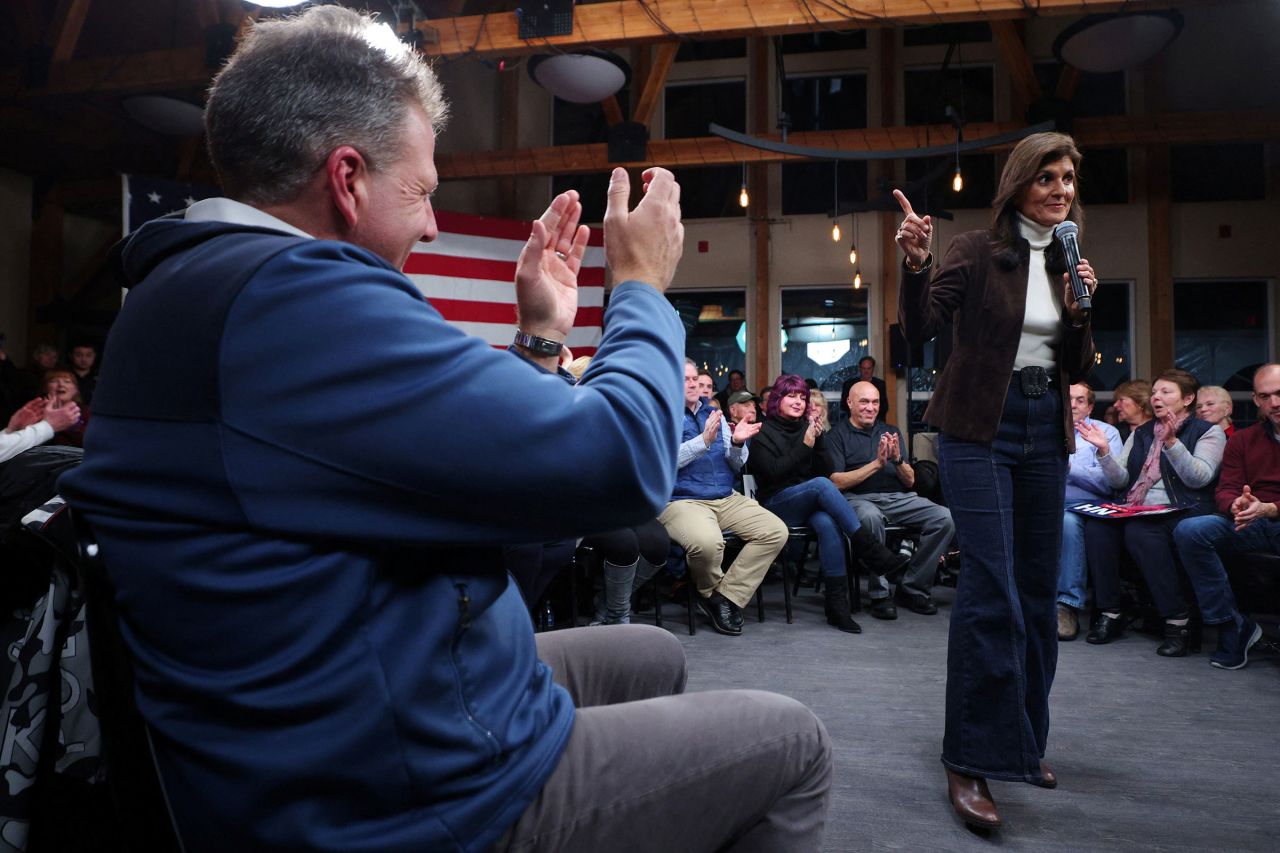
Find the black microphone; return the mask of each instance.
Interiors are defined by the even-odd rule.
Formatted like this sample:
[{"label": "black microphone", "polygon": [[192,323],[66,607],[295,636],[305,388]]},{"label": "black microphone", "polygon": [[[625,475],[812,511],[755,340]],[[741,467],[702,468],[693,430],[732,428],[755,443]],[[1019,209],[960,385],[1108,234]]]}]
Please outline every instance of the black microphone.
[{"label": "black microphone", "polygon": [[1066,258],[1073,294],[1076,304],[1082,311],[1087,312],[1091,311],[1091,299],[1088,288],[1081,277],[1077,269],[1081,261],[1078,239],[1078,226],[1073,222],[1067,220],[1054,227],[1054,234],[1062,246]]}]

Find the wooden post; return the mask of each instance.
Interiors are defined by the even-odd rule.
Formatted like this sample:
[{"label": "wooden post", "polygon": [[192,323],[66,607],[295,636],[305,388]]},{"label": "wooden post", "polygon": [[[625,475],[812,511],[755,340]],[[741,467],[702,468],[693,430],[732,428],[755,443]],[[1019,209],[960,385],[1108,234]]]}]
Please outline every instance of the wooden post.
[{"label": "wooden post", "polygon": [[[767,164],[752,164],[748,170],[749,203],[748,214],[752,229],[753,271],[748,293],[753,309],[754,324],[749,351],[752,357],[747,365],[749,387],[761,388],[771,379],[770,350],[779,322],[775,313],[770,271],[770,247],[771,231],[769,219],[768,170]],[[767,132],[769,108],[769,68],[770,46],[768,38],[754,38],[750,55],[750,90],[751,96],[749,124],[752,132],[758,134]]]},{"label": "wooden post", "polygon": [[[880,279],[867,285],[881,288],[881,317],[873,319],[869,316],[869,328],[878,320],[877,336],[882,343],[881,375],[884,379],[887,399],[880,402],[887,422],[896,425],[898,409],[897,373],[891,369],[890,359],[892,326],[896,323],[899,291],[898,248],[894,239],[901,216],[894,212],[884,212],[878,217],[882,260]],[[897,48],[898,29],[885,28],[880,31],[880,123],[882,127],[892,127],[896,125],[897,71]],[[893,179],[893,161],[882,161],[877,167],[881,177]],[[910,385],[909,376],[904,383],[909,402]]]},{"label": "wooden post", "polygon": [[1159,145],[1146,148],[1146,176],[1149,314],[1149,374],[1154,374],[1174,365],[1174,311],[1171,235],[1170,180],[1170,151],[1168,146]]}]

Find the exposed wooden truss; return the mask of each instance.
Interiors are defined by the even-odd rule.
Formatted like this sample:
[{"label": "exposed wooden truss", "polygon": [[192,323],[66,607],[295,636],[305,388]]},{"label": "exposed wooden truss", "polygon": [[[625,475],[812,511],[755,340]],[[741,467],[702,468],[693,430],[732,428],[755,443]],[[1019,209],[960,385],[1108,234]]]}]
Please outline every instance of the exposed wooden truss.
[{"label": "exposed wooden truss", "polygon": [[574,29],[570,35],[530,40],[520,40],[515,14],[476,15],[426,21],[419,25],[431,41],[423,49],[431,55],[445,57],[488,54],[506,56],[546,51],[548,47],[600,46],[670,40],[674,37],[723,38],[808,32],[824,29],[851,29],[912,24],[932,24],[974,20],[1020,19],[1032,16],[1071,15],[1169,7],[1186,3],[1115,0],[1038,0],[1032,5],[1019,0],[840,0],[834,3],[811,0],[660,0],[621,0],[574,7]]},{"label": "exposed wooden truss", "polygon": [[[1131,117],[1115,116],[1076,119],[1072,134],[1083,147],[1123,147],[1156,144],[1186,144],[1280,139],[1280,111],[1254,112],[1193,112]],[[601,143],[508,150],[437,153],[436,161],[441,179],[473,179],[518,175],[567,174],[605,171],[616,165],[608,160],[607,145]],[[767,163],[806,159],[739,145],[715,136],[649,141],[647,161],[622,165],[639,166],[691,167],[751,163]],[[955,142],[956,130],[951,124],[891,128],[791,133],[787,141],[799,146],[849,150],[903,150]],[[966,138],[976,139],[1017,130],[1026,125],[1019,122],[972,123],[965,126]],[[776,133],[763,138],[781,141]]]}]

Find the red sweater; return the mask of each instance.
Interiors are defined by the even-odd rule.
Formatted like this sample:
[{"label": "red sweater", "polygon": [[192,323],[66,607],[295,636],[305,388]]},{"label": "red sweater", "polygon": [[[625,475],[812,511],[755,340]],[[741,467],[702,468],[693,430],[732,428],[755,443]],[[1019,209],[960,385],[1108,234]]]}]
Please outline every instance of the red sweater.
[{"label": "red sweater", "polygon": [[1215,494],[1218,511],[1229,514],[1231,504],[1241,493],[1244,486],[1249,485],[1253,495],[1263,502],[1280,502],[1280,441],[1276,440],[1269,424],[1264,422],[1236,431],[1226,444],[1218,483]]}]

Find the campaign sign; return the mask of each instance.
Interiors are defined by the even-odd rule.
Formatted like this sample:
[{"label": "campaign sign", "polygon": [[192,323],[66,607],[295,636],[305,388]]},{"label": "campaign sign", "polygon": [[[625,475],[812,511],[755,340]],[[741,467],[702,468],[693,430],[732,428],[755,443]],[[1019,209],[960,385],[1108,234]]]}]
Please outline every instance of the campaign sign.
[{"label": "campaign sign", "polygon": [[1083,502],[1066,507],[1068,510],[1088,517],[1111,520],[1121,520],[1138,517],[1153,516],[1181,512],[1183,508],[1171,505],[1135,506],[1105,502]]}]

